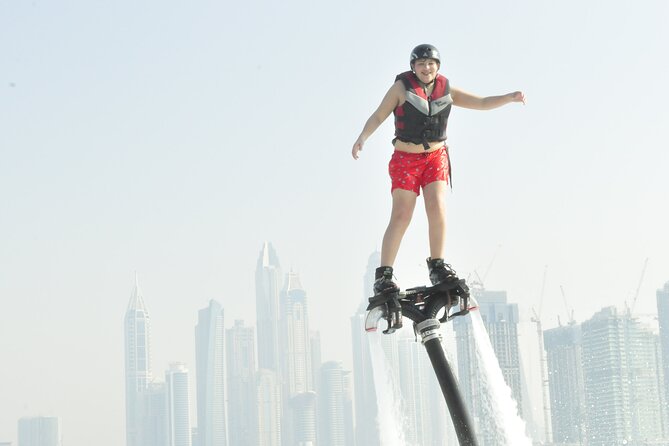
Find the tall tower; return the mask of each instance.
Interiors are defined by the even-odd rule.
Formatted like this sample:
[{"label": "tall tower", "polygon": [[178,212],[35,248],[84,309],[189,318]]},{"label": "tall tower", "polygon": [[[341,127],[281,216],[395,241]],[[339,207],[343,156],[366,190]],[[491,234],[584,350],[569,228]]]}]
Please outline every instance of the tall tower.
[{"label": "tall tower", "polygon": [[208,307],[200,310],[198,314],[198,323],[195,328],[196,348],[196,382],[197,392],[198,446],[226,446],[225,379],[225,339],[224,316],[223,310],[218,302],[211,300]]},{"label": "tall tower", "polygon": [[273,371],[265,369],[258,370],[256,384],[257,392],[258,428],[257,432],[258,438],[258,446],[281,446],[281,400],[280,385],[277,378],[277,374]]},{"label": "tall tower", "polygon": [[167,399],[166,386],[164,382],[155,382],[148,383],[148,387],[145,391],[143,399],[145,415],[142,421],[142,433],[140,443],[143,446],[163,446],[167,445],[168,426]]},{"label": "tall tower", "polygon": [[349,373],[343,369],[341,362],[329,361],[321,366],[319,380],[320,384],[318,392],[319,398],[319,446],[349,446],[353,444],[352,417],[352,403],[350,393]]},{"label": "tall tower", "polygon": [[228,395],[229,402],[228,407],[232,408],[228,411],[229,443],[236,446],[257,446],[258,442],[257,435],[257,418],[255,368],[255,342],[254,331],[252,327],[245,327],[243,321],[236,320],[233,328],[226,330],[227,353]]},{"label": "tall tower", "polygon": [[585,416],[586,412],[585,403],[582,361],[582,334],[580,325],[571,324],[544,331],[544,344],[547,356],[548,376],[550,395],[552,429],[554,441],[559,444],[566,444],[583,445],[585,440]]},{"label": "tall tower", "polygon": [[661,404],[659,394],[661,385],[658,381],[660,367],[657,361],[658,338],[649,328],[645,327],[635,318],[628,314],[619,314],[614,307],[608,307],[595,314],[592,318],[582,324],[582,343],[586,414],[588,446],[609,446],[613,444],[659,444],[662,434]]},{"label": "tall tower", "polygon": [[256,307],[258,354],[258,365],[260,369],[272,370],[276,373],[280,373],[279,350],[279,298],[281,286],[281,271],[279,261],[275,251],[270,243],[265,242],[258,258],[255,277],[256,283]]},{"label": "tall tower", "polygon": [[56,417],[40,417],[27,417],[19,419],[18,424],[18,446],[62,446],[60,427],[60,420]]},{"label": "tall tower", "polygon": [[380,252],[376,251],[370,255],[363,280],[362,298],[356,313],[350,318],[352,343],[354,388],[355,410],[355,437],[356,445],[380,446],[380,437],[376,421],[377,417],[377,398],[375,389],[369,344],[365,328],[366,308],[368,304],[368,298],[373,295],[373,288],[375,268],[380,265]]},{"label": "tall tower", "polygon": [[189,407],[188,371],[183,363],[172,363],[166,373],[165,380],[167,399],[168,429],[168,446],[191,446],[191,428]]},{"label": "tall tower", "polygon": [[281,296],[281,307],[282,311],[281,326],[281,347],[283,362],[282,370],[286,396],[313,390],[313,376],[311,372],[311,352],[306,293],[302,287],[297,273],[292,272],[287,275],[285,288]]},{"label": "tall tower", "polygon": [[134,290],[126,310],[124,322],[125,348],[125,384],[126,406],[126,446],[144,446],[145,441],[142,436],[143,425],[146,414],[144,398],[151,378],[150,333],[150,319],[136,277]]},{"label": "tall tower", "polygon": [[426,446],[441,446],[447,443],[446,425],[449,421],[444,422],[447,410],[443,403],[443,397],[428,356],[420,341],[416,341],[415,337],[407,333],[396,335],[398,339],[399,375],[399,383],[402,397],[403,407],[402,413],[406,421],[405,430],[407,443]]},{"label": "tall tower", "polygon": [[[281,329],[280,348],[283,353],[281,374],[282,382],[282,392],[285,402],[283,417],[284,437],[288,444],[306,444],[310,441],[315,442],[315,428],[311,439],[311,431],[302,427],[315,424],[315,398],[303,395],[314,391],[313,381],[307,300],[306,293],[301,284],[297,273],[292,272],[287,275],[284,289],[281,294]],[[308,406],[312,411],[304,409]],[[304,434],[308,437],[299,437]]]},{"label": "tall tower", "polygon": [[[512,395],[517,403],[518,411],[520,415],[522,406],[521,367],[519,355],[518,332],[518,305],[507,303],[506,291],[487,291],[481,288],[472,288],[473,293],[479,305],[479,310],[504,377],[505,381],[512,391]],[[473,342],[472,325],[469,318],[456,318],[453,322],[457,340],[458,374],[464,398],[477,425],[479,434],[479,440],[482,446],[492,446],[498,444],[496,429],[491,423],[492,418],[488,407],[482,403],[481,395],[485,390],[476,378],[479,367]]]},{"label": "tall tower", "polygon": [[663,414],[665,437],[669,437],[669,282],[667,282],[662,289],[657,290],[657,307],[659,326],[659,332],[661,352],[663,376],[664,376]]}]

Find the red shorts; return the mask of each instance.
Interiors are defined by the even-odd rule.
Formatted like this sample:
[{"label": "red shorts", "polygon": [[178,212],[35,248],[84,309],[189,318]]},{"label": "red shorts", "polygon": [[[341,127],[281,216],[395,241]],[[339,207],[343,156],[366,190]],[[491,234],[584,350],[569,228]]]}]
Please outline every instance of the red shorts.
[{"label": "red shorts", "polygon": [[447,147],[445,146],[433,152],[417,153],[412,153],[400,151],[395,151],[389,163],[389,172],[392,182],[391,192],[398,188],[415,192],[418,195],[420,195],[420,188],[436,181],[449,181],[449,175],[450,167]]}]

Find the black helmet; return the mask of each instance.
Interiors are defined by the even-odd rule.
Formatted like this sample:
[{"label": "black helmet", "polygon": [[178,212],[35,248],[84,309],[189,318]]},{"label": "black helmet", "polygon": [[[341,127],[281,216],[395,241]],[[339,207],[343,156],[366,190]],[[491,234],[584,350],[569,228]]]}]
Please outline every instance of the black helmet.
[{"label": "black helmet", "polygon": [[412,69],[416,60],[425,58],[430,59],[435,59],[440,65],[440,55],[438,49],[432,45],[428,44],[422,44],[417,46],[412,50],[410,58],[410,65]]}]

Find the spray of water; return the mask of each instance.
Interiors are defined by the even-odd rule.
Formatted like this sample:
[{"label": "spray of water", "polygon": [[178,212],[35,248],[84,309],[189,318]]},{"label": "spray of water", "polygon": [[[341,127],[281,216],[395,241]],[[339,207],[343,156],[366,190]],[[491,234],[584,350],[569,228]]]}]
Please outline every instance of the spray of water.
[{"label": "spray of water", "polygon": [[381,344],[381,335],[377,332],[369,332],[368,336],[376,395],[377,395],[378,415],[377,421],[380,437],[380,443],[384,446],[411,446],[406,442],[403,428],[403,419],[401,409],[401,404],[399,386],[395,382],[390,372],[392,369],[387,359]]},{"label": "spray of water", "polygon": [[477,377],[480,379],[482,391],[483,405],[489,409],[492,418],[499,446],[531,446],[532,442],[525,433],[525,424],[518,414],[517,403],[513,398],[511,390],[505,381],[500,367],[479,311],[470,312],[475,346],[479,368]]}]

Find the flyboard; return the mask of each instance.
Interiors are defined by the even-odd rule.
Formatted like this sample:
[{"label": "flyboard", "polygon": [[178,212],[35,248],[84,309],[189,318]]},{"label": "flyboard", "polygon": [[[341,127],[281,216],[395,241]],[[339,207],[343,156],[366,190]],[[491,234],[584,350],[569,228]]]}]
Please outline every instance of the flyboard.
[{"label": "flyboard", "polygon": [[[377,331],[379,322],[383,319],[387,322],[387,328],[382,332],[389,335],[402,326],[402,316],[406,317],[414,322],[414,331],[420,335],[433,367],[449,410],[460,446],[477,446],[472,423],[457,385],[457,381],[446,358],[441,342],[440,324],[459,316],[464,316],[477,307],[470,305],[471,297],[464,279],[460,279],[431,286],[421,286],[398,292],[377,295],[369,299],[368,312],[365,322],[365,331]],[[443,309],[442,317],[438,316]]]}]

